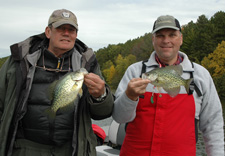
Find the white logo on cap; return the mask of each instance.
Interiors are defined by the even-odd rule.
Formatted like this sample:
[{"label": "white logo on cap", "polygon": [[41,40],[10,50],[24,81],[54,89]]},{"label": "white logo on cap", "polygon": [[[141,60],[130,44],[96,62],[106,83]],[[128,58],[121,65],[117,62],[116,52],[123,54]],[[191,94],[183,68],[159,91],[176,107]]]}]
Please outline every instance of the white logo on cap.
[{"label": "white logo on cap", "polygon": [[70,16],[70,13],[64,12],[63,11],[62,15],[67,18],[71,17]]}]

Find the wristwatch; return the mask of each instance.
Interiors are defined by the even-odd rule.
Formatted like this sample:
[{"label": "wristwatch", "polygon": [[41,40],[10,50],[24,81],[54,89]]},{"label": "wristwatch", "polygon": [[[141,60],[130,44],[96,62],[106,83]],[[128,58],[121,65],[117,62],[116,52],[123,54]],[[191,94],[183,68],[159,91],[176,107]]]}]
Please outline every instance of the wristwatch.
[{"label": "wristwatch", "polygon": [[105,90],[104,94],[103,94],[99,97],[97,98],[92,96],[93,99],[99,102],[105,101],[104,100],[107,95],[107,91]]}]

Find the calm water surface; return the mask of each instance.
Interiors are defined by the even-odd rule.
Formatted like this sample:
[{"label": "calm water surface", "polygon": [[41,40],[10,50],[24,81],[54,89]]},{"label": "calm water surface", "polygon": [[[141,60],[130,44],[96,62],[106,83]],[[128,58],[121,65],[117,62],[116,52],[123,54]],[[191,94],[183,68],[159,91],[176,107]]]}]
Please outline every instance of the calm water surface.
[{"label": "calm water surface", "polygon": [[[206,152],[205,151],[204,143],[203,140],[202,135],[199,131],[199,138],[198,142],[196,146],[197,147],[196,156],[207,156]],[[225,120],[225,102],[223,102],[223,116]],[[225,132],[225,128],[224,126],[224,130]]]}]

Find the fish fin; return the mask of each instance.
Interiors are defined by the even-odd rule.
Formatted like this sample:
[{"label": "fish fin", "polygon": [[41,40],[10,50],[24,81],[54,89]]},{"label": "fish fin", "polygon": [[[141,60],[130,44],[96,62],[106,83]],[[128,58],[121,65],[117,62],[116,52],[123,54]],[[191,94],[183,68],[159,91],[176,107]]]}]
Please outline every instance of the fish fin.
[{"label": "fish fin", "polygon": [[48,108],[43,112],[47,115],[47,116],[50,122],[53,122],[54,121],[56,116],[56,112],[53,112],[55,111],[50,108],[52,107]]},{"label": "fish fin", "polygon": [[181,76],[183,73],[183,69],[181,65],[173,65],[169,66],[164,67],[171,70],[173,70],[179,74]]},{"label": "fish fin", "polygon": [[188,79],[186,80],[185,89],[187,93],[188,94],[189,94],[189,90],[191,82],[192,82],[193,78]]},{"label": "fish fin", "polygon": [[49,86],[47,90],[47,94],[49,99],[52,100],[53,100],[54,95],[54,91],[57,83],[59,81],[55,80],[57,81],[52,82]]},{"label": "fish fin", "polygon": [[84,75],[88,74],[88,72],[85,68],[80,68],[80,73],[81,71]]},{"label": "fish fin", "polygon": [[177,88],[163,88],[171,97],[175,97],[177,94],[178,96],[178,94],[180,91],[180,87],[175,87]]},{"label": "fish fin", "polygon": [[81,87],[78,93],[80,97],[83,95],[83,91]]}]

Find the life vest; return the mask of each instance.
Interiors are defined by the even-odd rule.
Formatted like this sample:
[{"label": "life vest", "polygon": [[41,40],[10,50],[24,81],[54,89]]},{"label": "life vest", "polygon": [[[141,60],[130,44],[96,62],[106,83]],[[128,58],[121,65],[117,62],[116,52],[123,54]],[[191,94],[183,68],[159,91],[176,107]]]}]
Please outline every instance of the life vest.
[{"label": "life vest", "polygon": [[[50,84],[59,79],[63,76],[69,71],[65,72],[46,71],[40,67],[46,66],[46,68],[56,69],[57,65],[64,70],[72,69],[71,68],[69,61],[71,57],[73,51],[70,51],[64,54],[63,58],[60,59],[55,57],[53,54],[46,50],[44,50],[37,64],[36,71],[35,71],[31,89],[28,99],[27,104],[27,111],[20,123],[19,128],[19,132],[22,132],[22,136],[19,136],[20,133],[17,133],[17,138],[22,138],[42,144],[52,145],[56,145],[60,146],[72,140],[73,133],[74,113],[73,111],[63,113],[59,111],[56,112],[56,117],[53,122],[49,122],[46,113],[45,115],[45,110],[51,106],[52,104],[51,100],[49,99],[48,90]],[[44,58],[49,58],[44,61],[43,63]]]}]

